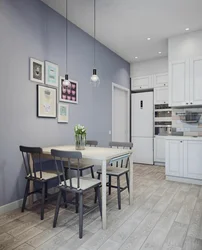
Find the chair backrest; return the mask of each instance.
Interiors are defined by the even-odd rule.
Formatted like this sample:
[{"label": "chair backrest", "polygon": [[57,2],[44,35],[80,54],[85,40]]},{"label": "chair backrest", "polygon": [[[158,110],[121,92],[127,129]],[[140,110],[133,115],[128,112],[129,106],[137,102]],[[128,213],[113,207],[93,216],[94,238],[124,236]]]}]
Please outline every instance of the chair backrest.
[{"label": "chair backrest", "polygon": [[[129,142],[118,142],[113,141],[109,142],[109,147],[113,148],[111,147],[113,147],[125,149],[131,149],[133,147],[133,143]],[[123,166],[124,164],[126,168],[128,167],[129,161],[129,157],[127,157],[125,164],[124,163],[124,159],[121,159],[121,169]],[[119,161],[116,161],[116,167],[119,167]]]},{"label": "chair backrest", "polygon": [[36,158],[38,158],[38,162],[40,167],[39,169],[40,173],[40,179],[43,179],[42,172],[42,164],[41,159],[42,149],[39,147],[35,147],[19,146],[19,148],[22,154],[24,165],[27,177],[29,177],[33,178],[38,179],[36,175],[36,172],[35,163],[34,161],[33,168],[34,169],[31,169],[30,162],[30,154],[32,154],[36,155]]},{"label": "chair backrest", "polygon": [[92,146],[96,146],[95,147],[98,145],[98,141],[94,140],[87,140],[86,143],[86,145]]},{"label": "chair backrest", "polygon": [[[71,160],[76,160],[78,161],[77,176],[77,189],[80,189],[80,174],[79,169],[80,165],[80,161],[82,158],[82,154],[81,152],[67,151],[63,151],[53,149],[51,150],[51,154],[54,158],[55,162],[55,164],[58,176],[60,186],[64,184],[65,187],[67,187],[67,184],[65,173],[64,165],[63,160],[68,161],[68,175],[70,183],[70,186],[68,186],[71,189],[73,189],[72,181],[71,166]],[[61,173],[63,178],[61,180]]]}]

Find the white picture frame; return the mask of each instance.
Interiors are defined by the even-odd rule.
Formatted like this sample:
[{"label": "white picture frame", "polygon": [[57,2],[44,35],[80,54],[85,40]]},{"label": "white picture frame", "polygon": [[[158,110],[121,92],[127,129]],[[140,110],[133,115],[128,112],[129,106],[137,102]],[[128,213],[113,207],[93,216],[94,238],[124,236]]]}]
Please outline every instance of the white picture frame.
[{"label": "white picture frame", "polygon": [[78,82],[74,80],[68,80],[71,82],[71,86],[69,87],[63,86],[63,82],[65,79],[64,77],[60,77],[59,86],[59,92],[58,90],[59,96],[59,101],[62,102],[70,103],[74,104],[78,104]]},{"label": "white picture frame", "polygon": [[68,123],[69,121],[69,104],[63,103],[58,103],[58,123]]},{"label": "white picture frame", "polygon": [[36,82],[42,84],[44,84],[44,62],[36,59],[34,58],[30,58],[30,81]]},{"label": "white picture frame", "polygon": [[45,61],[45,84],[53,87],[58,88],[59,71],[59,67],[58,65],[48,61]]}]

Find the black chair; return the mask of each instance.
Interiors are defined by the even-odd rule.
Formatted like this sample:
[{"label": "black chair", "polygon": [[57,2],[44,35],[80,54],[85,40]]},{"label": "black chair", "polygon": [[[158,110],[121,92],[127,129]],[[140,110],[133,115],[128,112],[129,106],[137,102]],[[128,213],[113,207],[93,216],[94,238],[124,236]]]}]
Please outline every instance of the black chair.
[{"label": "black chair", "polygon": [[[60,151],[52,149],[51,154],[54,158],[59,180],[59,192],[56,206],[54,219],[53,223],[53,227],[56,227],[59,210],[61,202],[61,198],[62,192],[68,193],[69,192],[75,194],[76,198],[76,213],[80,212],[79,213],[79,238],[83,238],[83,216],[84,212],[83,197],[84,192],[92,188],[93,188],[97,191],[96,192],[98,199],[99,204],[100,214],[102,213],[101,196],[100,187],[101,183],[100,180],[94,179],[96,178],[86,177],[80,177],[80,162],[82,158],[82,153],[80,152],[76,152]],[[72,160],[77,160],[77,166],[78,164],[77,173],[77,177],[72,177],[71,159]],[[69,178],[67,181],[65,178],[64,164],[63,161],[64,159],[68,160],[68,174]],[[63,176],[64,182],[61,178],[60,173],[60,169],[63,174]]]},{"label": "black chair", "polygon": [[[118,208],[121,209],[121,192],[128,188],[128,193],[129,191],[129,178],[128,173],[129,171],[128,167],[129,161],[129,155],[124,156],[126,157],[118,157],[114,159],[112,159],[109,165],[106,170],[106,175],[108,176],[109,180],[107,184],[107,185],[109,188],[109,195],[111,195],[111,188],[115,188],[117,189],[118,203]],[[129,149],[133,147],[133,143],[121,142],[110,142],[109,145],[110,147],[123,148],[127,148]],[[125,187],[121,187],[120,182],[120,177],[123,175],[127,176],[126,177],[126,181],[127,185]],[[112,177],[116,177],[117,181],[117,186],[113,185],[112,184]],[[102,174],[102,170],[100,168],[97,172],[98,176],[98,179],[100,179],[100,175]],[[98,197],[95,197],[95,203],[97,198]],[[115,163],[115,167],[114,165]]]},{"label": "black chair", "polygon": [[[92,178],[96,178],[94,176],[94,165],[90,164],[88,164],[88,163],[84,161],[86,160],[81,160],[79,168],[80,176],[83,176],[83,171],[89,169],[91,170],[91,174]],[[92,146],[96,147],[98,144],[98,142],[94,140],[87,140],[86,143],[86,145],[91,147]],[[71,169],[77,171],[78,167],[77,162],[74,160],[72,160],[70,166]],[[68,168],[67,161],[64,166],[65,167],[65,171],[66,177],[67,179],[68,173],[67,175],[68,171]]]},{"label": "black chair", "polygon": [[[31,147],[19,146],[20,150],[22,154],[24,164],[26,173],[25,179],[27,180],[24,196],[23,201],[21,212],[22,211],[23,213],[26,205],[27,197],[32,194],[37,193],[41,193],[42,196],[41,201],[41,220],[45,219],[44,218],[44,206],[45,202],[48,198],[48,182],[53,179],[57,178],[57,172],[53,170],[47,171],[48,170],[44,171],[42,169],[42,163],[41,159],[42,149],[39,147]],[[31,180],[34,184],[39,182],[42,186],[42,188],[40,188],[31,192],[30,191],[30,184]],[[29,158],[31,154],[35,155],[33,165],[33,169],[31,169]],[[35,165],[37,162],[39,166],[39,170],[36,170],[36,166]]]}]

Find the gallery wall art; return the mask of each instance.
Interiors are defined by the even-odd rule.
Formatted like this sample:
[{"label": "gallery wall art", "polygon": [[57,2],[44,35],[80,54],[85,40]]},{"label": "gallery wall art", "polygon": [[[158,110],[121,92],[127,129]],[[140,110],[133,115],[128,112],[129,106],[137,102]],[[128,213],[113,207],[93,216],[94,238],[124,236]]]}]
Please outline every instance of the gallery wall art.
[{"label": "gallery wall art", "polygon": [[69,80],[71,84],[69,86],[65,86],[63,83],[65,79],[64,77],[60,77],[59,90],[59,99],[61,102],[65,102],[77,104],[78,102],[78,82],[73,80]]},{"label": "gallery wall art", "polygon": [[69,117],[69,105],[64,103],[58,103],[58,123],[68,123]]},{"label": "gallery wall art", "polygon": [[58,65],[47,61],[45,61],[45,84],[55,87],[58,87],[59,69]]},{"label": "gallery wall art", "polygon": [[43,85],[37,85],[37,115],[38,117],[51,118],[56,118],[57,114],[57,89],[52,87],[50,87]]},{"label": "gallery wall art", "polygon": [[30,58],[30,80],[35,82],[43,84],[44,82],[44,62],[33,58]]}]

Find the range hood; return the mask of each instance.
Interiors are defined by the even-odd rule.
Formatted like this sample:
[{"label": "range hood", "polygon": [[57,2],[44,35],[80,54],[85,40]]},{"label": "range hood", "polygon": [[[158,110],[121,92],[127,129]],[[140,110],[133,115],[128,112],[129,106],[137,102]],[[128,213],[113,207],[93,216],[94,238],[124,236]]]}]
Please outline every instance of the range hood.
[{"label": "range hood", "polygon": [[179,116],[181,121],[185,123],[198,123],[200,119],[202,113],[194,112],[187,111],[183,113],[177,113],[175,114]]}]

